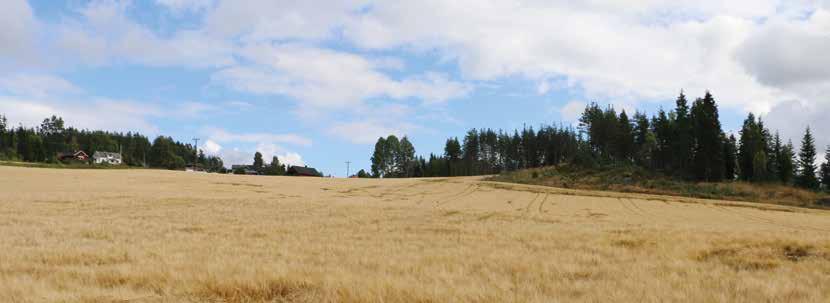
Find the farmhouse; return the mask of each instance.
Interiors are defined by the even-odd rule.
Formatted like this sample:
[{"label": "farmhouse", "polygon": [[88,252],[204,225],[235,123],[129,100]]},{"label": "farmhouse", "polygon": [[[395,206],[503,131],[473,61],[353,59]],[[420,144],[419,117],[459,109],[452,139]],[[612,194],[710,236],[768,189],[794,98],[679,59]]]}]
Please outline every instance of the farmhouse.
[{"label": "farmhouse", "polygon": [[316,169],[308,167],[292,166],[287,169],[286,175],[293,176],[305,176],[320,177],[321,175]]},{"label": "farmhouse", "polygon": [[80,161],[84,162],[89,160],[89,156],[83,151],[77,151],[75,152],[65,152],[59,153],[57,154],[57,158],[58,160],[63,162],[74,161]]},{"label": "farmhouse", "polygon": [[93,155],[93,163],[96,164],[121,165],[122,163],[122,157],[120,153],[108,152],[96,151]]}]

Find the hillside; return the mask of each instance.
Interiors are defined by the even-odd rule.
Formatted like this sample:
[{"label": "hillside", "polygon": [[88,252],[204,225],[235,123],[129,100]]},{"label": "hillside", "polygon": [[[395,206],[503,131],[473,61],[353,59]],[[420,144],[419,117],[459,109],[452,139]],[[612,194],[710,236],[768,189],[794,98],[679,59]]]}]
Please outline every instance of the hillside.
[{"label": "hillside", "polygon": [[487,178],[494,181],[538,185],[566,188],[666,195],[698,198],[731,200],[816,208],[825,208],[830,207],[830,196],[821,193],[773,183],[763,184],[757,184],[741,182],[724,182],[714,183],[681,181],[646,169],[634,166],[610,166],[598,168],[585,168],[572,165],[563,165],[514,171]]},{"label": "hillside", "polygon": [[570,189],[483,181],[476,177],[429,179],[339,179],[241,176],[154,170],[86,170],[0,167],[0,282],[0,302],[581,302],[828,302],[830,291],[830,215],[829,211],[785,206]]}]

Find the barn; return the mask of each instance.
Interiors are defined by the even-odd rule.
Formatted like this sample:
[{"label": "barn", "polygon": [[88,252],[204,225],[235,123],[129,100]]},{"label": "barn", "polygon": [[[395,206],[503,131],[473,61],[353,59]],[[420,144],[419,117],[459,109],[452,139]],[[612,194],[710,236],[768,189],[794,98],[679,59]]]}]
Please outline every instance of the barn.
[{"label": "barn", "polygon": [[89,160],[89,156],[83,151],[77,151],[75,152],[68,152],[58,153],[57,157],[59,161],[66,162],[74,161],[85,162]]},{"label": "barn", "polygon": [[286,175],[293,176],[302,176],[317,177],[321,177],[321,175],[316,169],[308,167],[292,166],[286,171]]}]

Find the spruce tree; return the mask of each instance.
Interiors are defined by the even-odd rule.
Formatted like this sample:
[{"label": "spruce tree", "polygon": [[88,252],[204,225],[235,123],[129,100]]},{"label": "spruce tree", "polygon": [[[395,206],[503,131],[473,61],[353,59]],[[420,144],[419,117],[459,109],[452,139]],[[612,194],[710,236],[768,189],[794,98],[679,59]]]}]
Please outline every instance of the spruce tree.
[{"label": "spruce tree", "polygon": [[634,140],[635,160],[638,165],[650,168],[652,164],[650,160],[653,157],[652,152],[654,148],[647,148],[646,143],[650,135],[656,145],[656,137],[651,132],[651,124],[646,114],[636,111],[634,117]]},{"label": "spruce tree", "polygon": [[724,139],[723,145],[724,147],[724,176],[725,180],[730,181],[734,180],[737,174],[737,141],[734,135],[730,135],[729,138]]},{"label": "spruce tree", "polygon": [[828,145],[825,152],[825,162],[821,166],[820,172],[821,180],[822,185],[825,191],[830,191],[830,145]]},{"label": "spruce tree", "polygon": [[759,151],[763,152],[765,151],[765,147],[763,143],[763,133],[753,113],[749,113],[743,124],[740,134],[740,143],[738,157],[740,175],[740,179],[745,181],[760,180],[764,179],[767,176],[756,176],[756,173],[754,169],[756,156]]},{"label": "spruce tree", "polygon": [[713,96],[707,91],[705,97],[694,102],[691,115],[693,131],[694,151],[692,156],[694,161],[694,171],[696,179],[702,181],[719,181],[723,178],[725,166],[724,165],[723,133],[719,119],[719,115],[717,106]]},{"label": "spruce tree", "polygon": [[619,116],[617,133],[615,137],[616,141],[617,159],[626,163],[630,162],[633,157],[635,142],[635,136],[634,129],[624,109]]},{"label": "spruce tree", "polygon": [[663,109],[660,109],[658,113],[654,118],[652,123],[653,131],[655,135],[657,143],[657,155],[655,161],[658,167],[662,169],[670,169],[673,162],[672,144],[674,136],[673,137],[672,121],[668,117],[666,113]]},{"label": "spruce tree", "polygon": [[779,175],[778,177],[781,182],[788,185],[792,183],[795,173],[795,153],[793,145],[790,140],[787,144],[782,147],[781,151],[781,155],[778,159],[779,163]]},{"label": "spruce tree", "polygon": [[781,141],[780,134],[776,132],[772,140],[770,149],[769,154],[769,162],[771,162],[768,166],[768,170],[770,175],[770,179],[779,182],[783,182],[781,179],[781,168],[782,160],[779,158],[783,157],[783,146]]},{"label": "spruce tree", "polygon": [[800,187],[811,189],[817,189],[819,184],[816,175],[816,166],[815,162],[816,154],[815,142],[809,127],[808,127],[802,140],[799,154],[798,165],[798,172],[796,178],[796,185]]},{"label": "spruce tree", "polygon": [[693,147],[693,128],[688,103],[685,95],[682,91],[676,101],[675,115],[673,131],[674,133],[672,143],[672,147],[673,167],[683,176],[687,176],[691,174],[691,163]]}]

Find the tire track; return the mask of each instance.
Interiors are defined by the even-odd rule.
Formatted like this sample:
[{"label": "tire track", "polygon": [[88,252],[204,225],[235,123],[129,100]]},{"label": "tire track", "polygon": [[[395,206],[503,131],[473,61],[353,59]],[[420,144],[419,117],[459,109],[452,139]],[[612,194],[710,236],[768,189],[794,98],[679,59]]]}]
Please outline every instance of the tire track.
[{"label": "tire track", "polygon": [[535,195],[525,207],[523,210],[523,218],[527,218],[529,216],[530,212],[530,210],[535,202],[541,197],[541,193],[536,193]]},{"label": "tire track", "polygon": [[632,199],[631,198],[627,198],[627,199],[631,206],[638,210],[644,217],[651,218],[656,220],[659,219],[663,219],[664,217],[659,216],[648,211],[647,211],[639,205]]},{"label": "tire track", "polygon": [[622,198],[617,198],[617,200],[624,210],[630,214],[635,215],[641,216],[642,215],[630,207]]},{"label": "tire track", "polygon": [[460,192],[456,194],[444,198],[438,201],[436,201],[436,207],[439,207],[447,204],[457,199],[468,196],[474,193],[477,189],[477,185],[473,184],[469,184],[467,187]]},{"label": "tire track", "polygon": [[830,230],[826,229],[805,226],[786,223],[779,222],[773,219],[754,215],[736,210],[722,205],[717,205],[715,206],[725,211],[736,215],[742,217],[747,220],[759,223],[767,224],[775,227],[784,228],[788,228],[803,231],[811,231],[826,232],[830,232]]},{"label": "tire track", "polygon": [[538,212],[539,214],[543,214],[545,213],[543,208],[544,208],[545,203],[547,202],[550,195],[550,193],[545,193],[544,199],[541,202],[538,207]]}]

